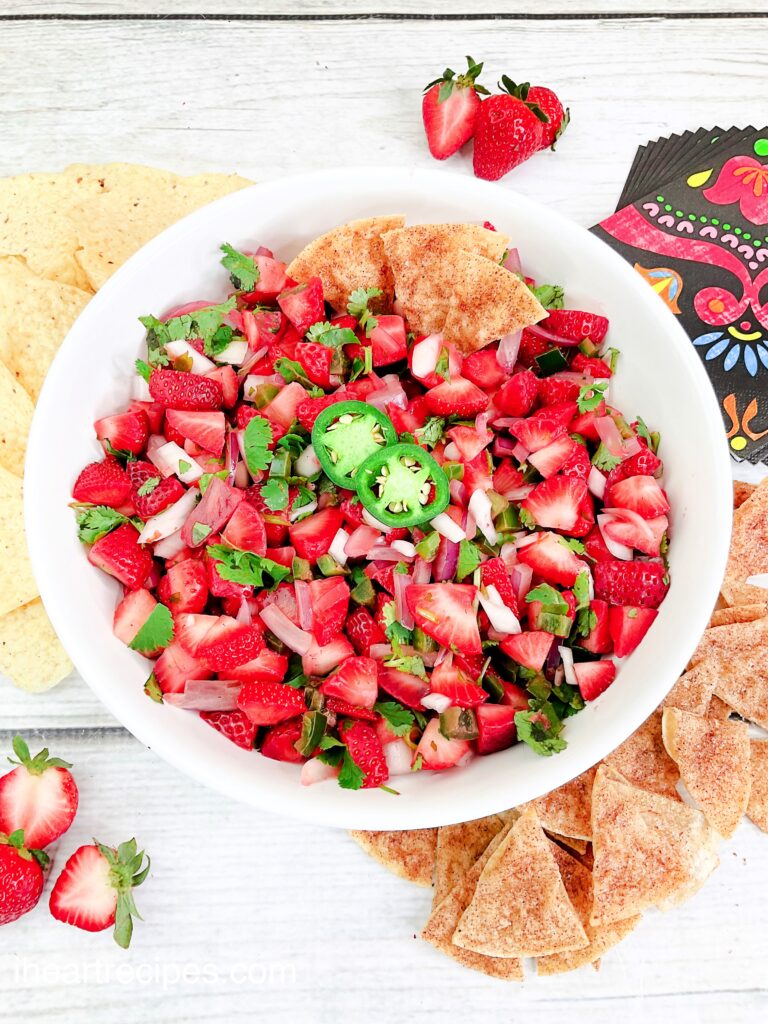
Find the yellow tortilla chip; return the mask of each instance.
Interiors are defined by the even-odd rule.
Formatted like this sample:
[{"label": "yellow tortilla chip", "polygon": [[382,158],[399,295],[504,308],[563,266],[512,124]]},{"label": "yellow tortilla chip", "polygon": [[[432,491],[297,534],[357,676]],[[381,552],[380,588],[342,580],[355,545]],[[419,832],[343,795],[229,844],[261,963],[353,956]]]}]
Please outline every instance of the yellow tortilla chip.
[{"label": "yellow tortilla chip", "polygon": [[553,851],[565,888],[588,937],[588,945],[580,949],[537,958],[537,974],[550,975],[571,971],[598,960],[602,955],[625,938],[643,919],[638,915],[612,924],[597,926],[590,925],[590,916],[593,900],[592,873],[576,859],[554,844]]},{"label": "yellow tortilla chip", "polygon": [[768,832],[768,740],[753,740],[750,742],[751,756],[750,763],[751,789],[747,812],[748,817],[764,832]]},{"label": "yellow tortilla chip", "polygon": [[506,957],[542,956],[587,946],[588,938],[564,887],[550,841],[546,837],[534,809],[529,807],[513,825],[508,834],[489,858],[479,878],[471,901],[461,918],[453,937],[454,944],[486,955]]},{"label": "yellow tortilla chip", "polygon": [[32,399],[36,400],[51,361],[73,323],[91,297],[89,293],[75,287],[41,278],[30,272],[21,260],[9,257],[0,259],[0,359],[29,394]]},{"label": "yellow tortilla chip", "polygon": [[445,340],[455,345],[462,353],[467,354],[482,348],[494,341],[543,319],[547,314],[542,305],[523,281],[496,262],[468,251],[458,260],[446,318],[442,330]]},{"label": "yellow tortilla chip", "polygon": [[463,252],[474,253],[498,263],[509,245],[509,237],[471,224],[418,224],[387,232],[382,236],[387,258],[393,272],[397,302],[414,332],[428,334],[442,331],[448,312],[459,267],[464,265]]},{"label": "yellow tortilla chip", "polygon": [[732,607],[747,604],[760,603],[766,600],[768,592],[765,588],[731,579],[726,578],[721,586],[721,595],[727,605]]},{"label": "yellow tortilla chip", "polygon": [[32,572],[27,550],[23,521],[22,480],[0,466],[0,617],[32,601],[39,593]]},{"label": "yellow tortilla chip", "polygon": [[715,662],[711,660],[705,660],[680,676],[665,700],[664,706],[674,707],[691,713],[704,715],[707,711],[719,677]]},{"label": "yellow tortilla chip", "polygon": [[768,572],[768,477],[757,486],[753,492],[734,513],[730,551],[725,574],[726,579],[745,581],[749,576]]},{"label": "yellow tortilla chip", "polygon": [[437,828],[396,831],[351,831],[349,836],[367,853],[394,874],[423,887],[431,887],[434,866],[437,837]]},{"label": "yellow tortilla chip", "polygon": [[742,656],[728,659],[713,659],[713,670],[718,676],[714,692],[743,718],[768,729],[768,649],[756,647]]},{"label": "yellow tortilla chip", "polygon": [[435,860],[435,885],[433,903],[434,908],[448,895],[477,860],[492,840],[505,827],[506,821],[499,815],[493,815],[463,823],[441,827],[437,831],[437,842]]},{"label": "yellow tortilla chip", "polygon": [[33,405],[30,397],[5,364],[0,361],[0,466],[19,477],[23,475],[27,439],[33,413]]},{"label": "yellow tortilla chip", "polygon": [[683,783],[712,826],[725,838],[732,836],[747,808],[750,786],[749,760],[750,749],[747,723],[702,717],[667,707],[663,714],[662,730],[665,748],[678,765]]},{"label": "yellow tortilla chip", "polygon": [[751,497],[756,487],[756,484],[740,481],[733,481],[733,505],[734,509],[738,509],[742,504]]},{"label": "yellow tortilla chip", "polygon": [[713,627],[737,623],[754,621],[768,615],[768,598],[765,602],[759,603],[738,605],[734,607],[727,607],[719,609],[713,612],[709,625]]},{"label": "yellow tortilla chip", "polygon": [[42,692],[50,688],[70,674],[73,666],[55,634],[39,598],[1,617],[0,618],[0,673],[7,675],[17,687],[32,693]]},{"label": "yellow tortilla chip", "polygon": [[729,659],[755,647],[761,647],[768,644],[768,615],[758,619],[735,622],[731,624],[709,627],[705,631],[691,658],[692,667],[710,657]]},{"label": "yellow tortilla chip", "polygon": [[656,710],[639,729],[605,759],[605,764],[611,766],[632,784],[673,799],[678,799],[676,786],[679,776],[678,769],[665,750],[661,733],[661,710]]},{"label": "yellow tortilla chip", "polygon": [[183,178],[170,173],[149,168],[121,168],[120,173],[100,192],[82,199],[72,211],[77,223],[78,248],[76,257],[94,291],[100,288],[114,271],[143,245],[173,223],[211,201],[253,183],[236,175],[212,174]]},{"label": "yellow tortilla chip", "polygon": [[386,258],[381,237],[383,233],[402,227],[405,219],[401,216],[380,216],[353,221],[335,228],[311,242],[290,263],[287,270],[288,276],[302,284],[315,276],[322,280],[325,299],[336,311],[346,313],[350,294],[358,288],[379,288],[383,295],[370,301],[369,306],[373,312],[385,312],[391,310],[394,297],[394,281],[392,271]]},{"label": "yellow tortilla chip", "polygon": [[596,767],[593,767],[562,786],[533,801],[533,805],[545,830],[563,836],[587,841],[591,839],[591,793]]},{"label": "yellow tortilla chip", "polygon": [[594,899],[591,921],[592,925],[609,924],[632,917],[652,906],[664,909],[691,896],[703,883],[719,861],[716,853],[719,837],[700,811],[685,804],[632,785],[610,766],[604,765],[598,769],[593,790],[592,816],[594,861],[593,877]]}]

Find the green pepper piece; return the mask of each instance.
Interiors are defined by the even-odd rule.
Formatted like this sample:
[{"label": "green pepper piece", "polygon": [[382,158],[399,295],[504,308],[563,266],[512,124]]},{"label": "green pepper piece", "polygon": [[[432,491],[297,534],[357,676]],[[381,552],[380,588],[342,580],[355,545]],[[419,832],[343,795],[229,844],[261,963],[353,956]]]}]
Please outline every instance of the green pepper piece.
[{"label": "green pepper piece", "polygon": [[324,577],[347,575],[349,571],[346,567],[342,566],[329,554],[323,554],[317,560],[317,567]]},{"label": "green pepper piece", "polygon": [[[435,459],[420,446],[400,443],[372,453],[360,467],[356,477],[358,495],[364,507],[380,522],[390,527],[409,527],[432,519],[446,508],[450,499],[449,481]],[[434,497],[430,500],[431,488],[434,487]]]},{"label": "green pepper piece", "polygon": [[350,593],[351,600],[358,604],[372,607],[375,605],[376,593],[370,579],[365,575],[354,587]]},{"label": "green pepper piece", "polygon": [[428,653],[437,651],[438,645],[436,641],[417,626],[413,628],[413,636],[412,641],[414,649],[419,653]]},{"label": "green pepper piece", "polygon": [[287,479],[291,474],[291,460],[290,455],[287,451],[283,450],[273,454],[268,476],[278,478]]},{"label": "green pepper piece", "polygon": [[553,348],[535,357],[535,361],[539,367],[542,375],[547,376],[568,369],[568,362],[559,348]]},{"label": "green pepper piece", "polygon": [[280,390],[278,386],[272,383],[265,382],[259,385],[249,393],[248,398],[253,404],[255,408],[260,409],[266,406],[276,397]]},{"label": "green pepper piece", "polygon": [[448,739],[472,740],[477,739],[479,735],[476,716],[473,710],[469,708],[451,707],[439,716],[439,732]]},{"label": "green pepper piece", "polygon": [[535,618],[535,629],[549,632],[556,636],[565,638],[569,636],[573,624],[573,620],[566,616],[551,612],[545,611],[543,608]]},{"label": "green pepper piece", "polygon": [[303,717],[301,734],[299,740],[295,743],[295,747],[300,754],[307,757],[311,756],[319,744],[325,732],[328,718],[320,711],[309,711]]},{"label": "green pepper piece", "polygon": [[292,561],[292,576],[294,580],[308,581],[312,579],[311,565],[309,561],[295,556]]},{"label": "green pepper piece", "polygon": [[398,440],[394,426],[386,415],[366,402],[350,401],[336,403],[321,412],[312,429],[312,445],[326,475],[335,483],[347,489],[354,489],[354,478],[359,468],[366,458]]}]

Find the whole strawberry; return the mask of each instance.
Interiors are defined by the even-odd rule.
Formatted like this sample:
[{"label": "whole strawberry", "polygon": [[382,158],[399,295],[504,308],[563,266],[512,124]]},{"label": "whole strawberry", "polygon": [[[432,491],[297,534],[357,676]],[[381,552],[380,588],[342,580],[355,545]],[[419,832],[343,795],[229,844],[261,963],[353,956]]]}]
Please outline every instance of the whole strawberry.
[{"label": "whole strawberry", "polygon": [[452,69],[446,68],[441,77],[426,85],[422,105],[422,115],[431,156],[442,161],[454,154],[473,136],[477,114],[482,102],[479,94],[487,94],[488,90],[478,83],[477,79],[483,67],[467,55],[468,70],[457,77]]},{"label": "whole strawberry", "polygon": [[565,109],[557,96],[551,89],[541,86],[534,86],[529,89],[527,99],[529,103],[534,103],[548,116],[548,123],[543,125],[543,136],[541,148],[555,148],[555,144],[570,123],[570,111]]},{"label": "whole strawberry", "polygon": [[18,766],[0,779],[0,832],[8,834],[23,830],[27,847],[38,850],[47,846],[62,835],[70,827],[78,806],[78,789],[69,770],[71,764],[58,758],[51,758],[46,747],[32,758],[28,745],[21,736],[16,736],[12,744],[17,760],[9,758],[10,763]]},{"label": "whole strawberry", "polygon": [[41,896],[44,883],[43,866],[47,865],[48,857],[41,851],[31,851],[24,845],[24,831],[20,829],[10,834],[0,833],[0,925],[11,923],[34,908]]},{"label": "whole strawberry", "polygon": [[508,76],[503,76],[499,86],[505,91],[482,102],[476,119],[473,164],[474,175],[487,180],[498,180],[515,167],[529,158],[541,148],[544,135],[544,126],[548,124],[548,117],[537,104],[528,101],[529,84],[517,86]]}]

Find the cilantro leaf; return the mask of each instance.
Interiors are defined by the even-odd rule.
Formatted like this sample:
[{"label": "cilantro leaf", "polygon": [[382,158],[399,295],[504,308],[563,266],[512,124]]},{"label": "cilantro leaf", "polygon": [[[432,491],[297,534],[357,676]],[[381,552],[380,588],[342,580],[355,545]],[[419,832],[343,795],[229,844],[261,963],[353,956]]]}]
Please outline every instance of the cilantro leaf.
[{"label": "cilantro leaf", "polygon": [[250,473],[254,475],[267,468],[269,460],[268,447],[273,438],[272,428],[268,420],[261,416],[255,416],[248,421],[244,433],[244,454],[247,467]]},{"label": "cilantro leaf", "polygon": [[609,472],[618,466],[622,460],[620,457],[613,456],[609,451],[605,445],[601,442],[592,459],[592,464],[598,469],[605,472]]},{"label": "cilantro leaf", "polygon": [[531,291],[545,309],[564,309],[564,292],[562,286],[554,285],[544,284],[539,286],[529,286]]},{"label": "cilantro leaf", "polygon": [[[147,340],[149,355],[149,362],[154,365],[160,365],[156,355],[169,341],[188,340],[199,337],[202,341],[205,353],[210,356],[218,354],[228,345],[232,338],[232,330],[230,326],[222,333],[223,322],[227,315],[236,308],[236,298],[232,296],[223,303],[202,308],[189,313],[180,315],[163,322],[154,317],[139,317],[140,322],[147,328]],[[163,363],[168,364],[168,357],[163,353]]]},{"label": "cilantro leaf", "polygon": [[151,376],[151,367],[146,361],[139,359],[135,359],[135,366],[137,374],[143,378],[148,384]]},{"label": "cilantro leaf", "polygon": [[[550,756],[565,749],[568,744],[558,734],[562,727],[558,720],[555,725],[556,718],[554,710],[545,705],[538,710],[520,711],[515,714],[515,722],[518,739],[525,743],[541,756]],[[551,710],[551,715],[546,712]]]},{"label": "cilantro leaf", "polygon": [[406,644],[410,643],[411,637],[411,632],[398,621],[396,617],[396,608],[394,600],[390,600],[383,605],[382,612],[385,628],[385,633],[387,637],[393,644],[397,643]]},{"label": "cilantro leaf", "polygon": [[[168,365],[170,361],[164,350],[164,345],[171,339],[168,332],[167,325],[152,315],[138,317],[140,323],[146,328],[146,338],[148,357],[148,362],[152,368]],[[138,360],[136,366],[138,372],[143,372],[138,369]]]},{"label": "cilantro leaf", "polygon": [[201,522],[195,522],[192,528],[192,539],[194,544],[200,544],[211,532],[211,526]]},{"label": "cilantro leaf", "polygon": [[384,663],[390,668],[415,675],[423,679],[427,678],[426,671],[423,660],[417,655],[407,655],[403,654],[400,644],[396,638],[392,637],[393,654],[386,658]]},{"label": "cilantro leaf", "polygon": [[229,272],[231,282],[236,289],[251,292],[260,278],[260,270],[253,257],[245,254],[235,249],[228,243],[224,243],[219,247],[224,255],[220,261],[223,267]]},{"label": "cilantro leaf", "polygon": [[342,762],[341,770],[338,777],[338,783],[341,788],[356,790],[362,788],[365,778],[365,774],[354,761],[349,751],[345,749]]},{"label": "cilantro leaf", "polygon": [[440,352],[434,371],[437,376],[441,377],[443,381],[450,382],[450,363],[448,350],[444,347],[443,347]]},{"label": "cilantro leaf", "polygon": [[432,448],[442,439],[445,426],[445,420],[440,417],[429,417],[423,427],[417,428],[415,432],[415,436],[418,443],[427,447]]},{"label": "cilantro leaf", "polygon": [[[302,385],[309,389],[316,389],[314,384],[309,378],[300,363],[285,357],[279,357],[274,364],[274,370],[281,375],[286,383],[291,383],[298,380]],[[322,389],[319,394],[323,394]]]},{"label": "cilantro leaf", "polygon": [[98,505],[79,510],[77,516],[78,536],[81,541],[91,544],[107,534],[117,527],[128,521],[126,517],[111,507]]},{"label": "cilantro leaf", "polygon": [[601,381],[594,381],[590,384],[585,385],[580,388],[579,394],[577,400],[577,406],[580,413],[585,413],[596,410],[602,401],[609,382],[605,380]]},{"label": "cilantro leaf", "polygon": [[287,451],[295,461],[307,446],[309,440],[305,435],[292,431],[282,436],[277,442],[276,446]]},{"label": "cilantro leaf", "polygon": [[225,580],[245,585],[251,585],[259,588],[265,586],[265,577],[271,578],[268,589],[273,589],[281,582],[291,575],[290,569],[268,558],[222,544],[208,545],[208,553],[218,562],[217,569],[220,577]]},{"label": "cilantro leaf", "polygon": [[456,579],[461,580],[473,573],[480,563],[480,551],[474,543],[464,538],[460,543],[456,572]]},{"label": "cilantro leaf", "polygon": [[588,607],[590,602],[589,583],[589,574],[588,570],[584,569],[578,573],[572,589],[577,603],[577,610]]},{"label": "cilantro leaf", "polygon": [[201,494],[205,494],[206,491],[211,481],[214,477],[218,477],[219,479],[226,480],[229,474],[228,470],[224,469],[213,473],[203,473],[198,482],[199,489]]},{"label": "cilantro leaf", "polygon": [[560,592],[556,590],[550,584],[542,583],[526,593],[526,602],[538,601],[549,610],[557,614],[564,614],[568,612],[568,605]]},{"label": "cilantro leaf", "polygon": [[416,544],[416,553],[424,560],[430,562],[436,557],[440,542],[440,535],[435,531],[430,531],[420,542]]},{"label": "cilantro leaf", "polygon": [[188,461],[183,459],[179,459],[178,466],[180,474],[186,474],[192,468],[192,464]]},{"label": "cilantro leaf", "polygon": [[355,357],[352,362],[349,380],[350,383],[362,375],[368,376],[372,373],[373,367],[373,361],[372,348],[369,346],[362,346],[363,358]]},{"label": "cilantro leaf", "polygon": [[404,736],[409,734],[414,724],[414,715],[411,711],[395,701],[387,701],[374,704],[373,710],[380,714],[386,721],[391,732],[397,736]]},{"label": "cilantro leaf", "polygon": [[166,605],[158,603],[132,640],[128,645],[131,649],[147,654],[168,647],[174,636],[174,623],[171,613]]},{"label": "cilantro leaf", "polygon": [[286,480],[275,478],[271,478],[261,487],[261,495],[267,507],[273,511],[279,511],[287,508],[289,497],[289,487]]},{"label": "cilantro leaf", "polygon": [[370,336],[377,325],[377,319],[368,308],[369,300],[382,295],[382,289],[374,288],[358,288],[350,295],[347,309],[348,313],[356,318],[363,329],[367,338]]},{"label": "cilantro leaf", "polygon": [[358,344],[358,339],[353,330],[346,328],[333,327],[329,321],[313,324],[309,329],[306,336],[309,341],[322,344],[327,347],[338,348],[350,344]]},{"label": "cilantro leaf", "polygon": [[158,487],[161,482],[161,476],[154,476],[149,478],[140,485],[137,492],[138,496],[142,497],[150,494]]},{"label": "cilantro leaf", "polygon": [[577,538],[567,538],[559,535],[558,540],[577,554],[584,554],[586,549],[584,543]]}]

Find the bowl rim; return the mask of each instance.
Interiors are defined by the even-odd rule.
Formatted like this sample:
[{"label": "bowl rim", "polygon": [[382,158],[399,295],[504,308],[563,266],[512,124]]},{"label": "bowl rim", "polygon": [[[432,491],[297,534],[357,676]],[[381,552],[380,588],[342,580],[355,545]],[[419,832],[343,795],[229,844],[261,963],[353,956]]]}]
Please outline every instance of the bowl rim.
[{"label": "bowl rim", "polygon": [[[183,744],[169,742],[160,723],[125,709],[118,690],[105,685],[102,666],[72,624],[66,589],[50,566],[46,547],[44,503],[38,499],[45,484],[45,427],[58,401],[57,380],[66,373],[82,323],[99,316],[114,295],[127,288],[144,263],[195,232],[196,223],[215,212],[248,203],[248,197],[268,199],[270,192],[279,196],[287,189],[336,190],[361,178],[390,187],[394,181],[429,192],[461,188],[463,202],[476,201],[479,210],[484,196],[498,202],[502,192],[513,218],[516,208],[582,238],[586,258],[590,251],[609,253],[619,276],[623,277],[627,288],[652,314],[676,347],[707,418],[701,422],[702,439],[710,458],[718,496],[713,514],[722,522],[707,553],[708,587],[713,607],[727,559],[732,511],[730,484],[732,477],[728,450],[723,440],[722,420],[716,396],[705,370],[688,337],[671,312],[659,302],[655,307],[652,293],[633,268],[597,236],[560,213],[517,192],[452,172],[408,167],[374,168],[362,166],[275,178],[229,194],[189,214],[144,245],[119,268],[88,303],[66,336],[48,372],[35,409],[25,464],[24,511],[31,562],[45,608],[65,648],[92,691],[124,727],[173,766],[203,784],[260,809],[334,827],[395,830],[427,827],[467,820],[468,814],[446,811],[445,801],[420,801],[417,813],[411,806],[396,812],[377,800],[367,801],[362,793],[350,794],[357,799],[336,805],[330,813],[327,800],[305,798],[317,788],[305,789],[295,777],[296,799],[274,798],[265,786],[254,786],[237,767],[220,778],[207,771],[202,759],[193,758]],[[598,762],[636,730],[662,700],[686,664],[681,662],[670,676],[670,684],[661,695],[655,689],[642,718],[610,729],[610,742],[600,742],[600,735],[580,756],[572,755],[559,787]],[[690,654],[705,627],[711,610],[702,598],[690,624]],[[500,811],[498,794],[476,793],[472,818]],[[451,773],[437,773],[444,782]]]}]

